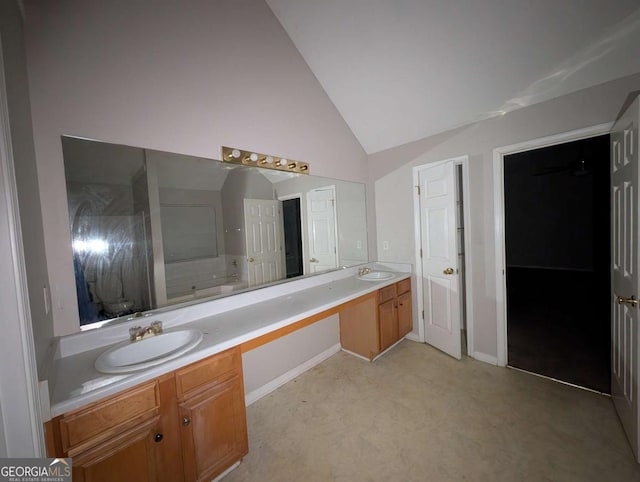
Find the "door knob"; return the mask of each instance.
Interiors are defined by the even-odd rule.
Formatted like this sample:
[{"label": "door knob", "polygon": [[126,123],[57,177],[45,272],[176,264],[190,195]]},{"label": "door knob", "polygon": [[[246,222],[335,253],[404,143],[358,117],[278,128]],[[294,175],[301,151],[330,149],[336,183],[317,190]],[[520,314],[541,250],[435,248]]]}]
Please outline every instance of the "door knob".
[{"label": "door knob", "polygon": [[447,275],[451,275],[454,274],[455,270],[453,268],[449,267],[444,270],[443,269],[443,274]]},{"label": "door knob", "polygon": [[638,300],[633,296],[629,297],[629,298],[621,296],[618,296],[617,299],[618,304],[626,304],[630,305],[634,307],[638,305]]},{"label": "door knob", "polygon": [[248,258],[248,262],[254,262],[254,258],[253,257],[249,257],[251,258]]},{"label": "door knob", "polygon": [[315,258],[311,258],[309,261],[309,262],[314,263],[320,262],[319,261],[319,260]]},{"label": "door knob", "polygon": [[190,418],[186,417],[184,417],[182,421],[183,426],[189,426],[191,422]]},{"label": "door knob", "polygon": [[156,433],[154,437],[154,441],[157,443],[161,442],[163,439],[163,434],[161,433]]}]

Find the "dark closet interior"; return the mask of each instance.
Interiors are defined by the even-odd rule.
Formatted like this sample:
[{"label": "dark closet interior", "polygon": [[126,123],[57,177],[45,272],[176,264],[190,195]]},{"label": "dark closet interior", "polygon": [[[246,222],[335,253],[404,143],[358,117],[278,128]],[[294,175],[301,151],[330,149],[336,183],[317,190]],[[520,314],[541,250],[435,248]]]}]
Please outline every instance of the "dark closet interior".
[{"label": "dark closet interior", "polygon": [[289,278],[303,275],[302,242],[301,222],[300,201],[299,197],[282,201],[284,230],[285,248],[286,277]]},{"label": "dark closet interior", "polygon": [[610,393],[610,247],[609,136],[605,135],[506,156],[504,161],[506,258],[507,264],[507,321],[508,365],[605,393]]}]

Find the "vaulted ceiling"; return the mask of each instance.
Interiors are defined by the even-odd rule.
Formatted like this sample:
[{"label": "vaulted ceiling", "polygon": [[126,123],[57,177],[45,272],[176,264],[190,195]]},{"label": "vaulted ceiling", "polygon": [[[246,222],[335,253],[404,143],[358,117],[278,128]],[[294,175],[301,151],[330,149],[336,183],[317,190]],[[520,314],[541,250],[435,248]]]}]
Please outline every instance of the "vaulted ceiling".
[{"label": "vaulted ceiling", "polygon": [[636,0],[277,0],[266,0],[319,81],[367,153],[377,152],[463,125],[556,97],[640,71],[640,4]]}]

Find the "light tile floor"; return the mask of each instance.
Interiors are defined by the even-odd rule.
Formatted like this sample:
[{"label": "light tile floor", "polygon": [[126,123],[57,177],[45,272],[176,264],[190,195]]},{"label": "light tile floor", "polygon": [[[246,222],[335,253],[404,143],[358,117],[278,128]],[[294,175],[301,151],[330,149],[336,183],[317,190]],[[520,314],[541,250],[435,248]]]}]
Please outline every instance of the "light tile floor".
[{"label": "light tile floor", "polygon": [[513,370],[499,368],[467,358],[457,361],[426,345],[405,341],[373,364],[341,352],[248,407],[249,454],[238,468],[226,477],[225,481],[624,481],[640,481],[640,466],[636,463],[609,398]]}]

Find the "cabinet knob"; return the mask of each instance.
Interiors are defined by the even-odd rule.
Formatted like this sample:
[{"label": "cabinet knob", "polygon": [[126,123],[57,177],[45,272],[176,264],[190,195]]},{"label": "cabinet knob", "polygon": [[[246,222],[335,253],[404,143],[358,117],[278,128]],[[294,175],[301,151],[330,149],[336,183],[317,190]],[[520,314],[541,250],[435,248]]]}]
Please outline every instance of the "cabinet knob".
[{"label": "cabinet knob", "polygon": [[183,426],[189,426],[191,422],[190,418],[186,417],[184,417],[182,421]]},{"label": "cabinet knob", "polygon": [[157,433],[154,438],[154,441],[157,443],[162,441],[163,439],[163,434],[161,433]]}]

